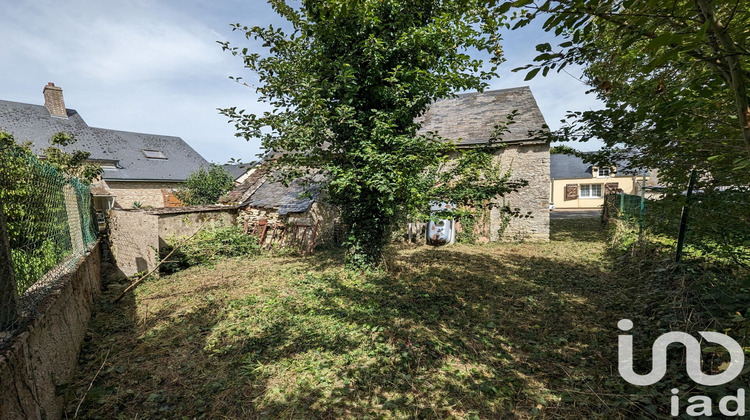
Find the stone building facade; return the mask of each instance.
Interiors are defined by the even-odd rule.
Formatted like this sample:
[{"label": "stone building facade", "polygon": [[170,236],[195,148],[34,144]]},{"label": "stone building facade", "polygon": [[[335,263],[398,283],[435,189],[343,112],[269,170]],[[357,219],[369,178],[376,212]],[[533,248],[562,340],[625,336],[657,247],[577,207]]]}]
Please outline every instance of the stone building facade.
[{"label": "stone building facade", "polygon": [[127,182],[102,180],[96,184],[102,187],[115,198],[118,209],[119,208],[127,209],[134,208],[136,203],[145,208],[150,207],[156,208],[167,207],[168,197],[176,190],[182,186],[182,182],[153,182],[135,181]]},{"label": "stone building facade", "polygon": [[[529,184],[516,192],[498,198],[489,218],[489,225],[485,230],[489,231],[489,241],[549,241],[549,213],[550,163],[549,144],[538,137],[548,129],[531,91],[528,87],[506,89],[462,94],[454,98],[434,102],[421,120],[421,133],[436,132],[442,137],[455,143],[459,151],[485,145],[491,142],[503,146],[496,154],[495,161],[500,163],[502,172],[511,169],[512,179],[524,179]],[[505,205],[518,210],[522,217],[510,217],[499,209]],[[513,121],[502,129],[509,115],[514,113]]]}]

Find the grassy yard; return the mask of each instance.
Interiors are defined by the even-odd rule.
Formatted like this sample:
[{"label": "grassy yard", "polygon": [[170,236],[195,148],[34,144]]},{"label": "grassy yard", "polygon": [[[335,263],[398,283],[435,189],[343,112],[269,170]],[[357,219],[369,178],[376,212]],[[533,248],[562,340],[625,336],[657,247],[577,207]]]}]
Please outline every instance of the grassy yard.
[{"label": "grassy yard", "polygon": [[[635,304],[644,293],[636,268],[614,270],[610,257],[606,256],[603,231],[597,219],[553,220],[552,242],[444,247],[403,247],[390,250],[386,273],[355,274],[342,269],[340,253],[323,252],[307,257],[264,256],[251,259],[227,259],[211,267],[196,267],[144,283],[117,305],[103,299],[96,312],[81,357],[79,374],[66,391],[68,418],[72,418],[82,395],[102,367],[79,409],[78,417],[107,419],[206,418],[612,418],[653,417],[617,376],[617,320],[631,316]],[[124,285],[110,282],[104,290],[108,298],[116,294]]]}]

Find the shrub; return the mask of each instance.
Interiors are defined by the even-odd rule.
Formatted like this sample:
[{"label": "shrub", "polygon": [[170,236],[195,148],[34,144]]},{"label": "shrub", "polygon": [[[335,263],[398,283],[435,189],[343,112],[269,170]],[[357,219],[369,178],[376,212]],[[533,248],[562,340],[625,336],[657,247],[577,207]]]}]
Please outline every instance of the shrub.
[{"label": "shrub", "polygon": [[175,191],[175,196],[181,201],[187,205],[205,205],[216,204],[219,198],[234,187],[234,179],[224,168],[215,164],[211,164],[209,168],[201,168],[195,172],[191,173],[186,180],[182,189]]},{"label": "shrub", "polygon": [[[162,264],[162,271],[168,273],[175,272],[188,267],[198,265],[209,265],[222,258],[250,255],[257,255],[260,250],[258,238],[243,233],[241,228],[237,226],[230,226],[226,227],[218,227],[201,231],[169,257],[169,261]],[[160,251],[160,257],[165,258],[174,248],[180,240],[174,240]]]}]

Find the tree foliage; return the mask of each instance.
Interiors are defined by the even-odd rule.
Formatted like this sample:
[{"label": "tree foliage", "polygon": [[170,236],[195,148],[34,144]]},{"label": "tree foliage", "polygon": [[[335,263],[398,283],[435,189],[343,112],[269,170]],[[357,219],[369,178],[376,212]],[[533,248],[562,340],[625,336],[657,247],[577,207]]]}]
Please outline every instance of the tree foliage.
[{"label": "tree foliage", "polygon": [[[80,179],[74,175],[97,176],[101,168],[84,162],[89,154],[84,152],[66,153],[52,146],[44,150],[45,160],[36,159],[28,144],[18,145],[11,134],[0,132],[0,210],[4,213],[19,294],[72,253],[71,239],[65,189],[71,188],[79,194],[89,192],[85,186],[91,182],[92,178]],[[54,146],[72,144],[75,140],[66,134],[56,134],[51,141]],[[79,203],[91,203],[80,196]],[[84,215],[90,209],[80,208]]]},{"label": "tree foliage", "polygon": [[61,172],[77,178],[84,183],[88,185],[101,175],[102,169],[100,165],[89,162],[90,152],[77,150],[70,153],[66,152],[57,147],[64,147],[74,144],[78,141],[73,134],[58,132],[49,139],[50,146],[42,150],[42,154],[48,163]]},{"label": "tree foliage", "polygon": [[[349,261],[356,265],[371,265],[380,261],[382,249],[395,222],[429,201],[429,186],[423,182],[425,169],[439,164],[453,147],[434,134],[419,134],[416,120],[433,100],[449,96],[457,90],[484,89],[501,59],[498,35],[502,17],[476,0],[366,0],[355,2],[344,0],[303,0],[297,9],[280,0],[271,0],[270,5],[291,25],[291,32],[272,27],[248,27],[234,24],[233,29],[245,33],[246,38],[260,41],[266,49],[263,53],[222,43],[224,49],[242,58],[246,67],[257,75],[259,84],[256,90],[274,109],[261,115],[250,114],[232,107],[221,110],[236,124],[239,137],[261,139],[267,157],[283,170],[285,180],[323,173],[327,178],[327,196],[341,209],[343,222],[348,228]],[[490,68],[468,54],[470,50],[488,51],[492,56]]]},{"label": "tree foliage", "polygon": [[695,168],[726,185],[746,181],[750,162],[750,112],[747,89],[750,78],[750,36],[746,29],[750,20],[750,11],[742,1],[681,0],[672,2],[651,1],[579,0],[537,2],[523,0],[501,4],[500,9],[507,10],[514,6],[524,8],[514,27],[521,27],[541,16],[545,17],[544,29],[566,38],[556,48],[547,43],[536,46],[539,53],[526,78],[555,69],[560,70],[569,64],[583,65],[585,80],[606,106],[605,110],[571,113],[568,126],[559,134],[564,139],[588,140],[596,137],[604,140],[611,158],[624,157],[623,149],[636,166],[664,169],[663,180],[684,189],[690,169]]},{"label": "tree foliage", "polygon": [[501,5],[505,11],[514,6],[525,8],[514,27],[524,26],[537,17],[545,16],[544,28],[567,38],[556,47],[546,44],[536,46],[539,53],[526,78],[571,64],[583,66],[585,80],[606,106],[603,110],[570,113],[567,125],[557,133],[559,139],[587,140],[597,138],[605,142],[602,153],[588,155],[587,160],[629,162],[629,166],[657,170],[659,183],[672,193],[659,205],[660,231],[677,233],[680,207],[685,204],[685,191],[691,170],[698,172],[697,197],[693,200],[688,241],[706,251],[732,256],[738,249],[745,253],[746,240],[742,239],[750,229],[747,213],[750,201],[746,188],[750,183],[750,110],[748,104],[750,73],[750,11],[745,2],[734,0],[618,1],[612,0],[594,1],[586,0],[533,2],[524,0]]},{"label": "tree foliage", "polygon": [[179,200],[188,205],[205,205],[216,204],[219,198],[234,187],[234,178],[222,167],[212,163],[209,168],[200,168],[189,175],[182,188],[176,191],[175,195]]}]

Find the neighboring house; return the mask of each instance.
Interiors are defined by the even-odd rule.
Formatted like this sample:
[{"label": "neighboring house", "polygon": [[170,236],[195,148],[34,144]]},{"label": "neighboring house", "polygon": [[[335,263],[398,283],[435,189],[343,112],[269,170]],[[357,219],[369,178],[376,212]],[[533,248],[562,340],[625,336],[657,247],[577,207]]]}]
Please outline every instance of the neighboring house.
[{"label": "neighboring house", "polygon": [[[509,132],[502,135],[498,141],[506,146],[495,154],[504,169],[510,168],[514,178],[526,179],[530,184],[518,192],[498,199],[498,206],[508,205],[512,208],[519,208],[522,214],[530,212],[532,217],[506,220],[497,208],[490,213],[491,240],[549,240],[549,145],[543,140],[535,139],[533,133],[547,128],[544,119],[529,88],[522,87],[478,93],[464,94],[434,103],[422,118],[423,124],[422,132],[437,131],[441,136],[458,142],[458,148],[470,148],[487,143],[495,131],[495,126],[506,121],[507,114],[518,111]],[[325,204],[315,189],[300,183],[293,183],[287,188],[273,179],[257,166],[250,169],[245,180],[224,198],[222,202],[240,204],[239,221],[254,225],[263,220],[269,223],[304,224],[318,226],[318,239],[316,243],[325,242],[334,236],[338,214],[336,210]]]},{"label": "neighboring house", "polygon": [[[498,198],[498,206],[490,213],[489,240],[549,240],[549,213],[548,209],[550,162],[549,146],[546,141],[535,138],[535,134],[548,128],[531,91],[527,86],[476,93],[461,94],[457,97],[435,102],[421,119],[423,122],[421,132],[437,131],[442,137],[456,141],[459,149],[471,148],[488,143],[494,136],[496,126],[507,121],[507,116],[517,110],[514,123],[508,126],[509,131],[502,133],[497,140],[505,146],[496,153],[496,162],[500,162],[503,170],[511,169],[512,178],[526,180],[528,185],[517,192]],[[498,207],[505,205],[519,209],[523,215],[530,211],[531,217],[506,219]]]},{"label": "neighboring house", "polygon": [[255,168],[256,163],[241,163],[237,164],[225,164],[221,166],[233,177],[235,186],[241,185],[248,176],[252,173]]},{"label": "neighboring house", "polygon": [[164,207],[174,202],[172,191],[180,186],[191,172],[208,165],[207,161],[179,137],[138,133],[89,127],[75,110],[66,108],[61,88],[49,83],[43,90],[45,106],[0,100],[0,130],[12,133],[18,143],[32,142],[32,151],[38,154],[44,149],[50,146],[49,139],[58,132],[72,134],[78,141],[74,144],[61,149],[65,151],[83,150],[90,153],[89,161],[101,165],[104,170],[100,180],[94,184],[94,205],[99,210],[110,208],[132,208],[136,202],[145,207]]},{"label": "neighboring house", "polygon": [[615,192],[623,192],[629,194],[639,194],[645,176],[648,187],[650,185],[648,172],[643,172],[624,170],[617,167],[622,165],[596,165],[585,163],[583,159],[577,156],[565,154],[555,154],[551,156],[550,175],[551,179],[550,202],[555,209],[578,208],[600,208],[604,202],[604,196],[608,191]]}]

